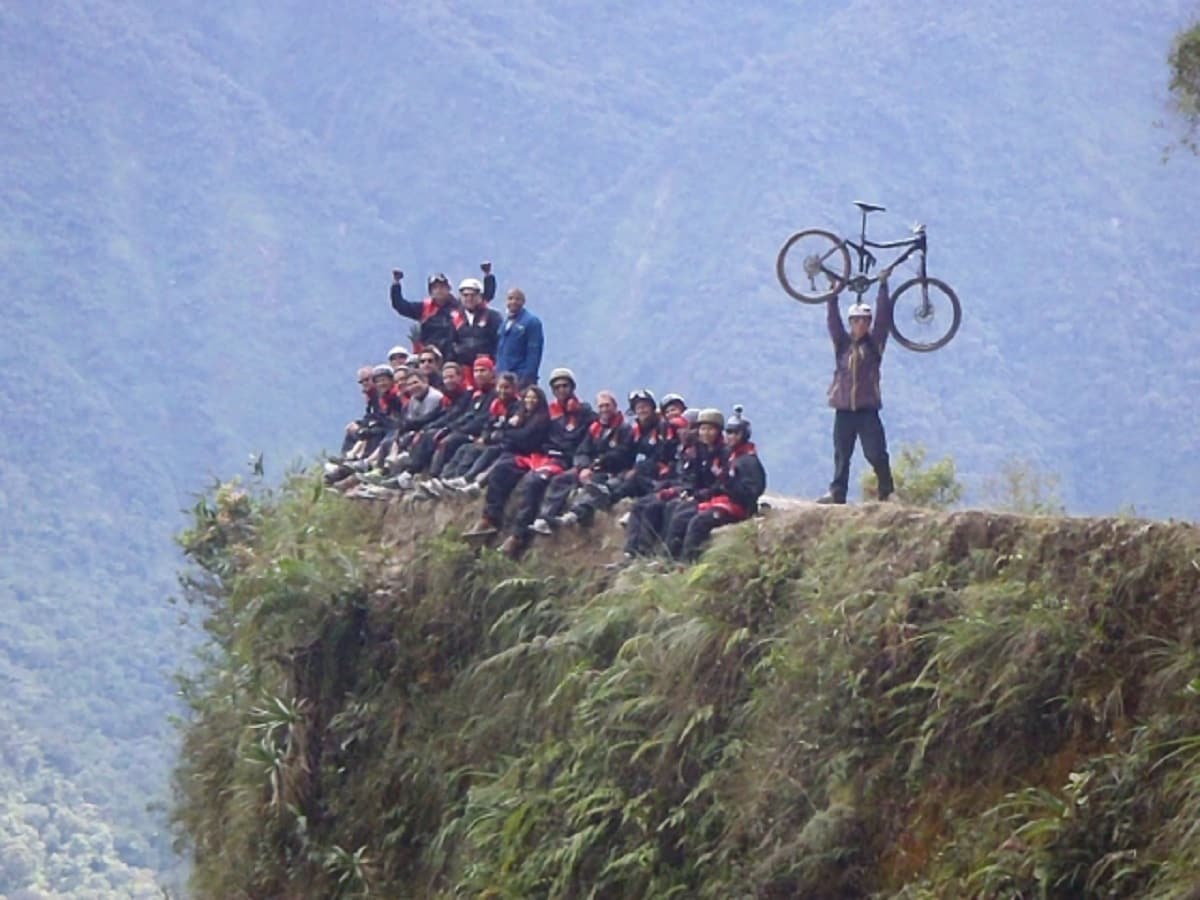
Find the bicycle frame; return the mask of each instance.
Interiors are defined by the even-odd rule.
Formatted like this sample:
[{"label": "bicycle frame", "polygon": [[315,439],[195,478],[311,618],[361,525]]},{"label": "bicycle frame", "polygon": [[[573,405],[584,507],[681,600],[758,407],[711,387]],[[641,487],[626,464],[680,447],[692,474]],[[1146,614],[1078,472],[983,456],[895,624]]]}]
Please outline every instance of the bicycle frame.
[{"label": "bicycle frame", "polygon": [[880,242],[868,240],[866,236],[866,223],[868,212],[863,210],[859,242],[846,238],[842,242],[854,251],[858,259],[857,275],[851,278],[846,286],[853,292],[861,295],[872,284],[879,279],[870,277],[870,272],[878,260],[869,248],[886,249],[908,248],[891,263],[892,267],[898,266],[915,253],[920,253],[919,268],[919,277],[923,282],[926,278],[926,259],[927,239],[923,227],[914,237],[894,241]]}]

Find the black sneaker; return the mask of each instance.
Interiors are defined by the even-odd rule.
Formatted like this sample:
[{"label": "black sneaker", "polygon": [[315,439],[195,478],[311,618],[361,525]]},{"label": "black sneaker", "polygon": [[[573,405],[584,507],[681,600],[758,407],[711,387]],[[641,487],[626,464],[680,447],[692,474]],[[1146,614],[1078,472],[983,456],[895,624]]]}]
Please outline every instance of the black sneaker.
[{"label": "black sneaker", "polygon": [[830,492],[818,497],[815,502],[822,505],[841,505],[846,503],[846,500],[844,496],[839,496]]}]

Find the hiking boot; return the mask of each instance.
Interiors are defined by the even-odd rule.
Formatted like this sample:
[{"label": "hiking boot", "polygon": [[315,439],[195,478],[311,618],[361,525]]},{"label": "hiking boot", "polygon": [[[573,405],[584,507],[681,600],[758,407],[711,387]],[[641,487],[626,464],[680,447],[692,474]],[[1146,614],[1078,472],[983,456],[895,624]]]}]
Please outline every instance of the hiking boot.
[{"label": "hiking boot", "polygon": [[409,472],[401,472],[395,479],[395,485],[398,490],[410,490],[413,486],[414,476]]},{"label": "hiking boot", "polygon": [[831,492],[827,492],[827,493],[818,498],[815,502],[824,505],[839,505],[847,503],[845,497],[837,495]]},{"label": "hiking boot", "polygon": [[464,533],[465,537],[483,537],[493,535],[498,532],[497,526],[490,521],[487,517],[481,517],[477,524],[471,530]]},{"label": "hiking boot", "polygon": [[538,518],[530,525],[531,530],[536,533],[542,535],[551,535],[553,530],[549,522],[546,518]]},{"label": "hiking boot", "polygon": [[469,497],[477,497],[483,494],[484,489],[482,485],[476,482],[470,482],[460,492]]},{"label": "hiking boot", "polygon": [[619,526],[623,528],[627,527],[628,522],[630,518],[631,513],[627,511],[618,518],[617,522]]},{"label": "hiking boot", "polygon": [[518,558],[523,547],[523,541],[518,535],[509,535],[499,547],[499,552],[514,560]]},{"label": "hiking boot", "polygon": [[440,498],[444,497],[446,493],[446,489],[440,479],[432,478],[417,484],[418,488],[433,498]]},{"label": "hiking boot", "polygon": [[555,524],[561,527],[570,527],[578,524],[579,519],[577,513],[569,511],[555,518]]},{"label": "hiking boot", "polygon": [[451,478],[440,481],[444,486],[452,490],[461,490],[466,487],[468,483],[466,479],[461,476]]}]

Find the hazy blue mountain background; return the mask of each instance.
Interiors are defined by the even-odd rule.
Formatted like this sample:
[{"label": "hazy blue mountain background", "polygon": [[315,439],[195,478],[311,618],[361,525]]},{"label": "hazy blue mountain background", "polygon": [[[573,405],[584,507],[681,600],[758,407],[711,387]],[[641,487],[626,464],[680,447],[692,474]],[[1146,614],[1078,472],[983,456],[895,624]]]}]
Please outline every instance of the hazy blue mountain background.
[{"label": "hazy blue mountain background", "polygon": [[[790,231],[811,224],[853,229],[856,197],[888,204],[875,233],[896,236],[915,218],[929,225],[932,272],[956,286],[966,308],[962,332],[946,349],[924,357],[893,347],[885,371],[886,420],[894,444],[923,441],[935,455],[952,454],[973,489],[1012,454],[1059,474],[1070,510],[1100,513],[1131,503],[1150,516],[1200,516],[1200,338],[1196,338],[1200,165],[1186,154],[1162,165],[1166,47],[1196,6],[1180,0],[1058,4],[992,1],[936,10],[864,2],[545,5],[461,2],[354,4],[337,11],[300,3],[23,2],[0,4],[0,251],[7,317],[0,405],[0,644],[1,720],[22,739],[0,757],[12,783],[35,800],[10,801],[4,812],[40,842],[19,874],[0,869],[0,889],[123,883],[169,864],[166,838],[144,807],[161,799],[171,748],[172,683],[189,640],[169,605],[179,511],[211,475],[240,472],[249,451],[264,450],[270,475],[337,442],[341,426],[357,409],[353,367],[376,359],[409,329],[386,305],[390,267],[409,270],[413,293],[432,269],[463,277],[484,257],[495,260],[502,285],[521,284],[547,325],[547,365],[571,363],[588,393],[602,386],[681,390],[695,403],[746,404],[775,490],[818,493],[829,476],[828,345],[820,310],[791,302],[773,281],[773,254]],[[48,861],[77,834],[107,868],[61,875]],[[89,810],[54,831],[36,805]]]}]

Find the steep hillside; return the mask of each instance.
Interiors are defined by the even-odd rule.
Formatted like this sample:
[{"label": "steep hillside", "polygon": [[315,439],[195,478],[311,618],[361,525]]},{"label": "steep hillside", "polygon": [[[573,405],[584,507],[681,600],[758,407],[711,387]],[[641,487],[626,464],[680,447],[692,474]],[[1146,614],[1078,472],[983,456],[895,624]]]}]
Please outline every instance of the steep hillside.
[{"label": "steep hillside", "polygon": [[1010,454],[1060,474],[1068,506],[1092,514],[1132,504],[1145,514],[1197,516],[1200,480],[1194,452],[1200,367],[1192,328],[1198,190],[1193,159],[1159,162],[1169,39],[1194,11],[1194,0],[1092,3],[1085,17],[1050,3],[985,1],[956,9],[883,9],[864,0],[673,4],[397,3],[320,10],[299,2],[166,4],[132,0],[0,4],[0,150],[0,264],[5,274],[6,339],[0,348],[0,593],[2,720],[15,723],[52,776],[88,798],[126,867],[163,867],[169,858],[161,823],[144,808],[163,797],[174,695],[169,673],[193,636],[159,600],[172,589],[174,522],[205,473],[234,471],[250,451],[265,450],[269,472],[335,438],[358,399],[348,373],[408,332],[385,305],[387,270],[467,272],[488,255],[505,282],[522,284],[548,325],[549,363],[572,362],[585,388],[683,390],[692,400],[750,408],[780,488],[808,496],[828,479],[828,416],[821,397],[831,363],[818,312],[787,301],[771,278],[773,252],[790,229],[814,222],[850,228],[849,201],[860,195],[892,206],[878,233],[891,235],[916,217],[929,222],[935,271],[960,288],[967,320],[954,344],[929,358],[896,351],[886,364],[886,416],[894,442],[923,441],[937,457],[950,452],[972,490]]},{"label": "steep hillside", "polygon": [[698,565],[684,571],[647,565],[612,571],[620,528],[604,519],[592,534],[547,538],[520,564],[468,546],[458,535],[475,505],[355,504],[299,476],[278,494],[224,486],[200,510],[183,543],[196,564],[191,598],[209,612],[209,662],[187,692],[193,711],[177,776],[176,823],[193,852],[196,897],[488,896],[715,897],[1186,896],[1200,867],[1194,834],[1200,803],[1200,532],[1192,525],[1109,519],[1019,517],[975,510],[946,514],[894,506],[827,508],[793,502],[725,532]]}]

